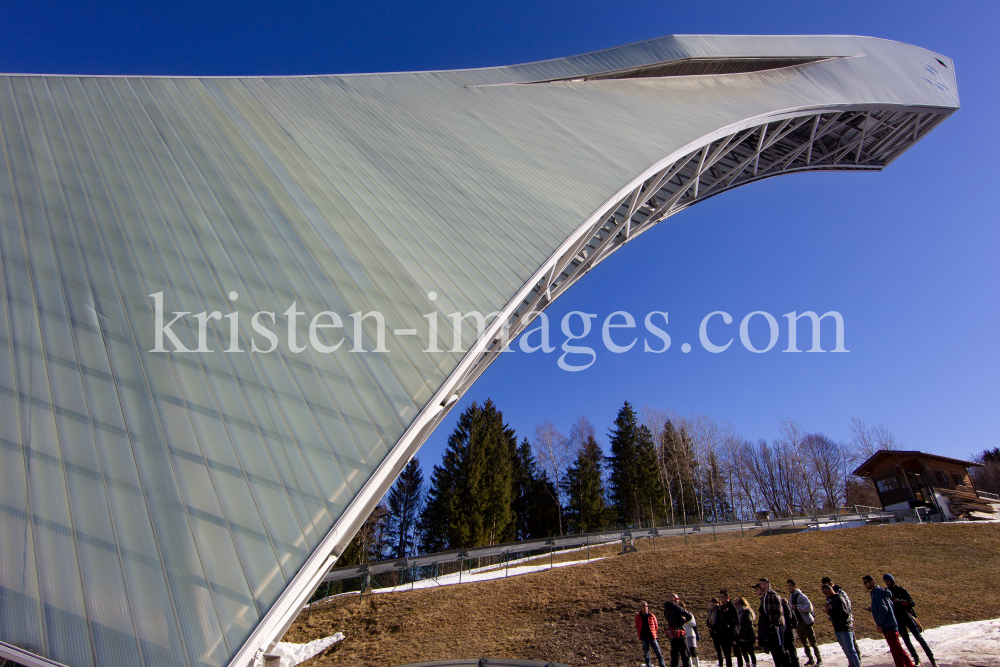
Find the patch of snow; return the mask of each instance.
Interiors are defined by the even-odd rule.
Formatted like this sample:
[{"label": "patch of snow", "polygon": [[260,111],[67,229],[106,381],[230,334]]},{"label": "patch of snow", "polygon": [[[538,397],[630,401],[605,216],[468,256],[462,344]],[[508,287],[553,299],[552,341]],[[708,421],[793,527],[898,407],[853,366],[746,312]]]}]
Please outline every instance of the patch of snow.
[{"label": "patch of snow", "polygon": [[330,646],[344,639],[344,634],[339,632],[331,636],[318,639],[305,644],[299,644],[284,642],[280,642],[268,654],[280,656],[281,667],[293,667],[313,657],[326,649]]},{"label": "patch of snow", "polygon": [[[864,520],[860,520],[856,521],[849,521],[831,524],[825,524],[818,527],[818,530],[825,531],[846,528],[856,528],[865,526],[867,522]],[[817,528],[812,527],[808,530],[816,530]]]},{"label": "patch of snow", "polygon": [[521,565],[507,568],[489,569],[484,568],[470,572],[455,573],[385,588],[374,589],[374,593],[387,593],[414,589],[427,588],[498,579],[541,571],[603,560],[603,558],[594,558],[589,561],[584,560],[555,563],[551,566],[548,562],[540,565]]},{"label": "patch of snow", "polygon": [[[506,568],[502,565],[492,565],[461,572],[461,576],[457,573],[405,583],[396,586],[372,589],[374,593],[382,593],[401,592],[410,590],[469,583],[503,578],[526,574],[533,572],[603,560],[606,557],[598,557],[588,560],[583,560],[555,563],[551,565],[547,562],[537,565],[524,565],[510,566]],[[351,595],[355,596],[359,595],[358,590],[334,595],[314,601],[313,604],[319,604],[338,597]],[[536,562],[541,558],[537,556],[510,562],[511,564],[532,560]],[[309,605],[304,605],[301,609],[306,610]]]},{"label": "patch of snow", "polygon": [[[938,627],[924,631],[923,636],[933,652],[939,667],[965,666],[986,667],[1000,667],[1000,619],[986,620]],[[880,667],[894,665],[885,639],[858,639],[862,662],[867,667]],[[847,659],[838,643],[819,645],[824,667],[848,667]],[[918,643],[911,635],[911,641],[918,652],[922,666],[930,664]],[[757,654],[758,663],[774,664],[769,655]],[[800,643],[796,642],[800,663],[805,664],[804,653]]]}]

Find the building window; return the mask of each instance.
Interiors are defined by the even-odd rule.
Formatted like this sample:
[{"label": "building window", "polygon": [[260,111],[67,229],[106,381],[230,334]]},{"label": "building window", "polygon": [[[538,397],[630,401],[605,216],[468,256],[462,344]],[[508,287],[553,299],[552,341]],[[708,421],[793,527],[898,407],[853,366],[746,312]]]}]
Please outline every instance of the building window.
[{"label": "building window", "polygon": [[949,485],[949,481],[946,472],[939,470],[935,470],[938,482],[943,485]]},{"label": "building window", "polygon": [[898,488],[898,483],[896,477],[892,476],[881,480],[876,481],[876,487],[880,493],[884,493],[894,489]]},{"label": "building window", "polygon": [[964,477],[957,473],[952,473],[953,478],[956,486],[961,486],[965,485]]}]

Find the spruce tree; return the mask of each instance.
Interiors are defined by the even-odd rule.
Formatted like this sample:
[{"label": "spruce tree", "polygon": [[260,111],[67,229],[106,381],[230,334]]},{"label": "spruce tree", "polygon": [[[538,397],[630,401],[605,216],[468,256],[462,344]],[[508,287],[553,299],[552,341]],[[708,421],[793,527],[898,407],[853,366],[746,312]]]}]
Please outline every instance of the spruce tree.
[{"label": "spruce tree", "polygon": [[513,429],[503,423],[503,415],[491,400],[486,400],[481,409],[481,435],[474,453],[482,463],[482,473],[476,493],[482,500],[481,510],[482,516],[481,532],[476,538],[477,545],[497,544],[512,539],[515,517],[513,508],[511,451],[516,445],[516,436]]},{"label": "spruce tree", "polygon": [[568,496],[568,504],[566,517],[572,531],[579,533],[593,532],[601,529],[605,526],[606,512],[605,496],[602,475],[603,453],[593,436],[589,435],[586,441],[579,450],[576,458],[564,477],[563,484]]},{"label": "spruce tree", "polygon": [[404,558],[414,553],[416,525],[420,508],[423,485],[423,478],[418,459],[413,458],[403,470],[388,495],[387,501],[389,513],[389,532],[394,558]]},{"label": "spruce tree", "polygon": [[441,465],[434,467],[426,504],[420,518],[421,548],[424,552],[473,547],[512,539],[514,522],[511,455],[516,443],[514,431],[503,423],[503,415],[489,399],[481,406],[474,402],[460,416],[455,429],[451,435]]},{"label": "spruce tree", "polygon": [[609,493],[614,514],[618,522],[630,525],[639,521],[639,508],[640,502],[638,485],[639,479],[638,431],[639,427],[635,411],[627,400],[619,411],[612,428],[609,432],[610,457]]},{"label": "spruce tree", "polygon": [[531,522],[530,527],[531,539],[556,536],[559,532],[560,513],[557,499],[558,497],[555,481],[549,479],[547,472],[539,471],[537,476],[533,481],[531,500]]},{"label": "spruce tree", "polygon": [[641,424],[636,431],[636,442],[635,446],[636,462],[635,472],[636,478],[636,512],[635,521],[641,524],[655,525],[658,515],[662,515],[663,497],[665,492],[659,481],[655,445],[652,433],[647,426]]},{"label": "spruce tree", "polygon": [[532,513],[535,488],[536,466],[529,440],[525,437],[515,450],[513,459],[512,482],[512,508],[515,514],[514,530],[514,539],[518,541],[524,541],[532,538]]}]

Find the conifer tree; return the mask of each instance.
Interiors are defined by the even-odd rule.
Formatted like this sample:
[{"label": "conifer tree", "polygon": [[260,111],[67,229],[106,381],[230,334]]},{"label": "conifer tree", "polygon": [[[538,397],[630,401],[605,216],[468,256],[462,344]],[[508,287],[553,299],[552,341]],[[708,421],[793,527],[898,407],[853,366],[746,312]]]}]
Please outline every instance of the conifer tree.
[{"label": "conifer tree", "polygon": [[511,451],[516,447],[516,436],[513,429],[503,423],[503,415],[491,401],[487,400],[482,407],[480,421],[481,435],[478,447],[474,447],[474,454],[481,462],[481,476],[475,493],[482,501],[481,510],[483,519],[480,531],[476,538],[477,545],[498,544],[512,539],[515,516],[512,507],[513,500]]},{"label": "conifer tree", "polygon": [[512,477],[513,497],[513,507],[516,515],[514,540],[526,540],[555,535],[558,531],[558,509],[553,500],[556,496],[555,488],[544,471],[540,470],[535,461],[530,443],[525,437],[515,451],[514,470]]},{"label": "conifer tree", "polygon": [[633,524],[639,520],[640,499],[639,494],[639,475],[638,434],[639,426],[636,414],[630,403],[626,401],[616,417],[613,428],[609,432],[610,456],[609,494],[615,517],[620,523]]},{"label": "conifer tree", "polygon": [[418,459],[414,458],[407,465],[401,473],[388,495],[387,502],[389,513],[388,531],[394,558],[404,558],[412,554],[415,544],[416,530],[423,490],[423,478]]},{"label": "conifer tree", "polygon": [[531,539],[532,516],[534,489],[534,482],[536,474],[536,466],[529,441],[526,436],[515,450],[513,460],[512,483],[512,507],[515,513],[515,540],[520,541]]},{"label": "conifer tree", "polygon": [[663,499],[665,491],[658,478],[657,463],[655,444],[653,436],[649,428],[641,424],[636,431],[636,442],[635,446],[636,462],[636,499],[637,505],[635,521],[641,524],[652,525],[656,523],[658,515],[662,515]]},{"label": "conifer tree", "polygon": [[587,440],[578,451],[576,458],[564,477],[563,483],[568,496],[568,503],[566,518],[572,530],[577,533],[595,532],[605,527],[606,511],[605,493],[602,476],[603,454],[593,435],[588,435]]},{"label": "conifer tree", "polygon": [[441,465],[434,467],[426,504],[420,518],[421,548],[425,553],[497,543],[513,536],[514,513],[512,509],[512,468],[511,453],[516,443],[514,431],[503,423],[502,413],[488,400],[481,406],[474,402],[460,416],[455,429],[451,435]]}]

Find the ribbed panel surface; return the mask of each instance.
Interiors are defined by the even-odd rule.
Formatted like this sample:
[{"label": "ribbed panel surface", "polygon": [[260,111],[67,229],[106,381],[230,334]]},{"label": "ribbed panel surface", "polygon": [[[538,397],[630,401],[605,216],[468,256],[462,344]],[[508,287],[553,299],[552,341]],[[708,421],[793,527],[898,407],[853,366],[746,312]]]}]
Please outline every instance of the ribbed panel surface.
[{"label": "ribbed panel surface", "polygon": [[[957,94],[925,84],[918,71],[928,52],[889,42],[837,37],[803,50],[804,38],[753,38],[753,45],[701,38],[674,38],[562,61],[477,71],[278,79],[0,77],[0,576],[0,640],[68,665],[104,667],[226,665],[465,353],[427,353],[427,313],[438,313],[437,347],[451,350],[450,312],[500,311],[567,237],[620,188],[662,157],[734,122],[791,108],[854,104],[958,106]],[[865,55],[777,71],[729,76],[469,87],[622,69],[670,59],[711,56],[715,55],[792,56]],[[204,340],[211,353],[154,352],[153,294],[161,294],[167,319],[188,312],[172,329],[189,350],[199,347],[199,313],[239,314],[238,340],[230,339],[230,318],[206,320]],[[345,337],[341,349],[324,355],[309,344],[308,321],[323,310],[337,312],[345,327],[324,337],[330,345]],[[361,340],[355,340],[350,313],[372,311],[385,316],[387,354],[373,353],[378,331],[373,317],[365,320]],[[282,340],[270,354],[249,351],[269,344],[251,328],[251,317],[259,310],[276,314],[262,321]],[[301,312],[297,353],[287,347],[283,312],[294,303]],[[466,349],[475,342],[475,327],[467,321],[462,338]],[[393,336],[394,328],[417,328],[417,336]]]}]

